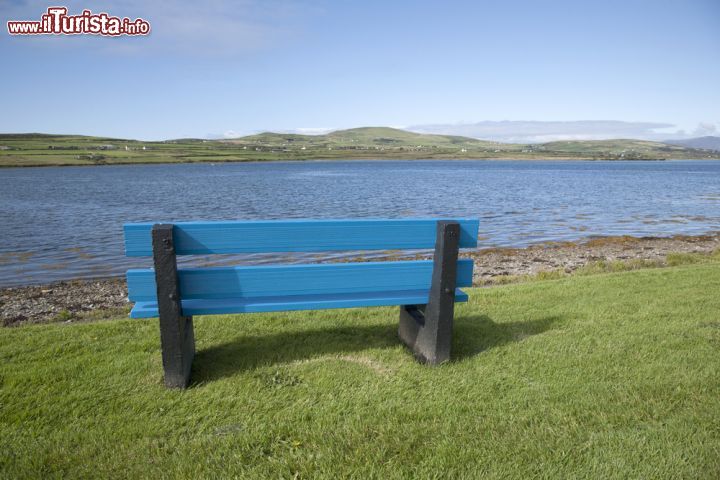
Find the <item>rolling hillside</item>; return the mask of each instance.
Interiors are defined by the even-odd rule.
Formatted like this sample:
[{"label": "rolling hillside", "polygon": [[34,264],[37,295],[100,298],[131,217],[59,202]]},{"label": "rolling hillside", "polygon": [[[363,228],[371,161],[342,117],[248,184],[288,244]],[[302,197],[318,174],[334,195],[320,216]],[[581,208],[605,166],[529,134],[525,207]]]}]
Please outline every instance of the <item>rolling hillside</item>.
[{"label": "rolling hillside", "polygon": [[423,146],[469,146],[476,147],[481,146],[502,145],[495,142],[483,141],[467,137],[429,134],[422,134],[386,127],[364,127],[351,129],[334,131],[326,134],[318,135],[310,135],[288,134],[268,132],[225,141],[226,143],[247,144],[261,143],[271,145],[283,145],[298,144],[328,147],[378,146],[383,147],[402,146],[419,148]]},{"label": "rolling hillside", "polygon": [[663,143],[628,139],[596,141],[564,141],[541,144],[512,144],[484,141],[467,137],[416,133],[385,127],[366,127],[337,131],[322,135],[302,135],[269,132],[227,140],[182,139],[152,142],[88,136],[33,134],[0,134],[0,167],[25,166],[95,165],[118,164],[263,161],[330,159],[555,159],[602,160],[703,159],[720,159],[720,153]]}]

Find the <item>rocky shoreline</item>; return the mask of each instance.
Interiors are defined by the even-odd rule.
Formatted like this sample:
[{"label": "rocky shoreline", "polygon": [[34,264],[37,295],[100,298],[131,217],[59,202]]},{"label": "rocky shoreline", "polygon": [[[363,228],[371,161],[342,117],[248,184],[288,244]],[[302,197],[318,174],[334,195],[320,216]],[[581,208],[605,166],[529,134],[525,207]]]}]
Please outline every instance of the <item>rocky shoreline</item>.
[{"label": "rocky shoreline", "polygon": [[474,284],[479,285],[491,284],[504,277],[537,275],[542,272],[558,271],[570,274],[582,268],[601,262],[609,263],[616,262],[631,263],[635,262],[654,263],[658,266],[663,266],[670,254],[710,254],[720,249],[720,231],[709,234],[696,236],[678,235],[670,237],[635,237],[627,236],[595,238],[579,242],[563,242],[540,244],[518,249],[507,248],[483,249],[469,255],[475,260],[475,269]]},{"label": "rocky shoreline", "polygon": [[[577,242],[565,242],[541,244],[525,248],[490,248],[462,254],[475,260],[475,271],[474,284],[487,285],[540,274],[544,272],[560,272],[568,274],[598,262],[653,262],[655,266],[662,266],[670,254],[710,254],[720,249],[720,232],[701,236],[645,237],[606,237]],[[0,288],[0,320],[3,326],[14,326],[25,324],[55,322],[69,322],[123,315],[130,310],[124,278],[64,281],[47,285]]]},{"label": "rocky shoreline", "polygon": [[111,278],[109,279],[64,281],[50,284],[2,288],[0,292],[0,320],[3,326],[13,326],[23,324],[58,322],[70,322],[94,318],[113,315],[122,315],[130,309],[128,299],[125,278]]}]

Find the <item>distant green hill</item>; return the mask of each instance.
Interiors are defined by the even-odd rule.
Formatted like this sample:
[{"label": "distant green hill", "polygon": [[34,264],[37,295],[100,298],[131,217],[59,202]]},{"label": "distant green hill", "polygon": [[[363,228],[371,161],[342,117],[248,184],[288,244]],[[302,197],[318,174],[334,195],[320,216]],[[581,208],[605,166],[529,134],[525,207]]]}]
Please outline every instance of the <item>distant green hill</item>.
[{"label": "distant green hill", "polygon": [[555,155],[566,153],[575,153],[584,155],[615,156],[632,159],[661,158],[706,158],[707,154],[685,147],[650,141],[630,139],[614,139],[610,140],[559,141],[541,144],[536,147],[537,152],[551,152]]},{"label": "distant green hill", "polygon": [[562,141],[539,144],[510,144],[479,140],[463,136],[423,134],[385,127],[365,127],[336,131],[321,135],[306,135],[268,132],[232,139],[215,140],[183,139],[153,142],[90,136],[34,134],[0,134],[0,167],[161,163],[270,161],[284,160],[349,159],[539,159],[618,160],[720,158],[720,153],[677,145],[629,139],[594,141]]},{"label": "distant green hill", "polygon": [[269,132],[228,140],[227,142],[244,144],[249,143],[263,143],[277,145],[286,145],[292,143],[300,143],[327,146],[353,146],[357,145],[374,146],[409,146],[413,147],[426,146],[450,146],[469,145],[473,146],[488,145],[500,145],[494,142],[483,141],[467,137],[444,135],[422,134],[386,127],[363,127],[336,131],[325,134],[317,135],[286,134]]}]

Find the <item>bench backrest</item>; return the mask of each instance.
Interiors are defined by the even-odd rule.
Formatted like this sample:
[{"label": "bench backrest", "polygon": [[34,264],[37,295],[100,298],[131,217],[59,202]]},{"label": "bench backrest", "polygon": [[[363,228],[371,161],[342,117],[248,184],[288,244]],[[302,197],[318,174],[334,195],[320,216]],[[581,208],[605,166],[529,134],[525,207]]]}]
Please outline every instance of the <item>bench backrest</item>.
[{"label": "bench backrest", "polygon": [[[430,249],[435,247],[438,219],[398,219],[394,220],[301,220],[279,221],[189,222],[173,224],[173,242],[176,255],[247,253],[268,252],[318,252],[322,251]],[[433,261],[389,261],[383,262],[245,266],[208,268],[182,268],[177,271],[182,299],[228,299],[266,297],[360,294],[381,291],[422,291],[430,288],[433,265]],[[157,301],[155,275],[153,269],[134,269],[127,271],[129,299],[134,302]],[[152,256],[152,223],[124,225],[127,256]],[[478,219],[454,220],[460,224],[459,248],[472,248],[477,246]],[[471,286],[473,262],[469,259],[460,259],[457,265],[457,287]]]},{"label": "bench backrest", "polygon": [[[437,219],[389,219],[385,220],[310,220],[264,221],[190,222],[174,223],[173,233],[176,255],[182,255],[281,252],[310,252],[356,250],[381,250],[430,249],[435,248]],[[153,256],[151,233],[154,223],[138,223],[124,225],[126,256]],[[454,220],[460,224],[459,248],[476,248],[479,220],[473,219]]]}]

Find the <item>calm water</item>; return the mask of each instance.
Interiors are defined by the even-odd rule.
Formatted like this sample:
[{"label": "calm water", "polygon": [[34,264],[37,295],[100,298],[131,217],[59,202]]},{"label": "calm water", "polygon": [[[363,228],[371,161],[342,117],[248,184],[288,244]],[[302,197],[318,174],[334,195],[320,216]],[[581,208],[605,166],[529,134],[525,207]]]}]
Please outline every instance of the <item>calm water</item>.
[{"label": "calm water", "polygon": [[[40,283],[69,278],[120,275],[130,266],[149,265],[149,261],[124,258],[122,242],[123,222],[240,219],[464,216],[481,218],[480,231],[482,246],[521,246],[546,241],[569,240],[602,235],[646,235],[697,234],[720,229],[720,162],[700,161],[644,162],[394,161],[356,161],[252,164],[226,164],[0,169],[0,286]],[[243,260],[256,263],[278,260],[256,255]]]}]

